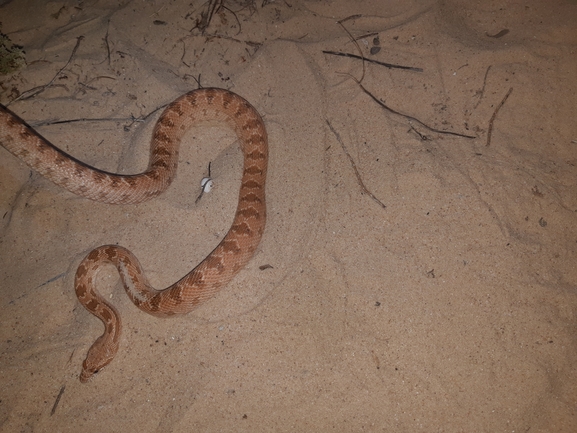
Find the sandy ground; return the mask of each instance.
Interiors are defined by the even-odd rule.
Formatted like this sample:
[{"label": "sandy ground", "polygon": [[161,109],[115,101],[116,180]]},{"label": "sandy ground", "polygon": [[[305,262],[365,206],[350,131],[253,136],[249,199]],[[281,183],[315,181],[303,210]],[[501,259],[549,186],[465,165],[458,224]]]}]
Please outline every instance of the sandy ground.
[{"label": "sandy ground", "polygon": [[[225,2],[203,34],[194,25],[207,5],[201,1],[20,1],[0,1],[2,32],[26,51],[27,66],[0,79],[0,100],[52,142],[87,163],[109,171],[133,173],[146,168],[150,134],[160,107],[198,85],[229,88],[248,99],[262,113],[270,138],[267,230],[257,253],[248,266],[218,296],[185,317],[161,321],[137,310],[124,294],[114,267],[101,271],[99,287],[118,307],[126,324],[117,358],[88,384],[78,382],[79,367],[102,326],[79,305],[72,290],[75,268],[88,251],[105,243],[119,243],[136,253],[155,287],[165,287],[183,276],[216,245],[232,221],[240,178],[241,156],[233,133],[215,126],[192,130],[182,150],[178,179],[162,197],[137,206],[109,206],[76,197],[40,177],[5,150],[0,148],[0,318],[0,430],[8,432],[258,432],[262,431],[403,432],[576,432],[577,423],[577,2],[432,0],[315,1],[295,0]],[[371,60],[420,68],[420,72],[364,63],[357,59],[324,54],[323,50],[360,54]],[[438,129],[477,137],[469,138],[430,131],[415,120],[384,110],[352,78],[387,106]],[[195,204],[209,160],[216,188]],[[51,86],[29,99],[10,102],[25,91],[47,83],[64,67]],[[511,87],[511,93],[495,116],[490,146],[485,145],[491,117]],[[347,151],[364,185],[386,208],[364,193]],[[357,44],[336,21],[357,14],[343,24]],[[85,37],[66,66],[79,36]]]}]

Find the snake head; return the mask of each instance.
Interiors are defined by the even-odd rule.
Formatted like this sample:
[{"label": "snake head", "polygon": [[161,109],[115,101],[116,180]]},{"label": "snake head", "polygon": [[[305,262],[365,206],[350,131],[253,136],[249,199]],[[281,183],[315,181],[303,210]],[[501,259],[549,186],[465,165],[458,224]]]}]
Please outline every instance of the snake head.
[{"label": "snake head", "polygon": [[92,346],[91,346],[83,363],[81,372],[79,378],[82,383],[88,382],[91,378],[112,361],[118,349],[118,339],[110,338],[110,334],[105,334],[98,338]]},{"label": "snake head", "polygon": [[79,378],[82,383],[86,383],[87,382],[96,374],[100,371],[99,369],[91,368],[86,365],[86,361],[83,362],[82,370],[80,374]]},{"label": "snake head", "polygon": [[86,383],[103,368],[111,362],[113,358],[104,359],[100,356],[96,360],[94,356],[90,357],[90,352],[92,352],[92,347],[88,353],[87,357],[83,363],[81,372],[79,378],[82,383]]}]

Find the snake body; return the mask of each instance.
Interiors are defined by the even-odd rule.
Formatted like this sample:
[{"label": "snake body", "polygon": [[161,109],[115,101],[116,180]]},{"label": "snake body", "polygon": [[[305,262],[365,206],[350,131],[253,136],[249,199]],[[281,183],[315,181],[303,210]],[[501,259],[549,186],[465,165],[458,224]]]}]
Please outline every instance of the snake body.
[{"label": "snake body", "polygon": [[232,225],[218,246],[197,266],[180,280],[164,290],[156,290],[149,283],[136,257],[128,250],[119,246],[107,245],[96,248],[87,255],[78,267],[75,278],[75,292],[80,303],[92,314],[103,321],[105,331],[91,346],[83,363],[80,379],[83,383],[111,362],[118,350],[122,324],[118,311],[95,290],[94,283],[96,273],[105,262],[116,266],[127,294],[138,308],[154,316],[165,317],[188,313],[196,306],[211,297],[240,271],[252,257],[264,232],[266,216],[265,187],[268,157],[268,140],[263,120],[255,108],[243,98],[227,90],[209,88],[192,91],[180,97],[167,106],[154,128],[148,169],[141,174],[121,175],[105,172],[84,164],[52,145],[12,112],[0,105],[0,144],[35,170],[53,182],[74,193],[92,200],[115,204],[139,203],[155,197],[166,190],[176,175],[180,142],[185,133],[196,124],[205,121],[221,121],[232,127],[239,139],[244,161],[238,204]]}]

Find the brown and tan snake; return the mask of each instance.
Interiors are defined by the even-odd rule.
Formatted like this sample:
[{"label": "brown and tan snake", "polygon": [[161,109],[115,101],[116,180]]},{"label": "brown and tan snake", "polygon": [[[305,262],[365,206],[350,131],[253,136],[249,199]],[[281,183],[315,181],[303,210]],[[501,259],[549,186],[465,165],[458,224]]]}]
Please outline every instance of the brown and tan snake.
[{"label": "brown and tan snake", "polygon": [[265,197],[265,185],[268,157],[268,141],[264,124],[258,112],[243,98],[227,90],[211,88],[195,90],[182,96],[167,106],[154,128],[149,166],[145,172],[135,175],[117,175],[92,168],[61,151],[39,135],[23,121],[0,104],[0,144],[35,170],[53,182],[76,194],[93,200],[116,204],[138,203],[153,198],[168,188],[176,174],[179,148],[182,137],[193,125],[203,121],[221,121],[230,125],[237,134],[244,157],[244,165],[237,208],[231,228],[215,249],[193,270],[173,285],[160,291],[151,287],[136,257],[125,248],[111,245],[101,246],[90,252],[78,267],[75,279],[75,290],[79,301],[88,311],[103,322],[105,330],[89,349],[80,374],[80,382],[85,382],[105,366],[111,362],[118,350],[122,324],[118,311],[94,289],[94,276],[103,263],[113,263],[119,271],[126,293],[137,307],[154,316],[165,317],[188,313],[196,306],[211,297],[243,268],[253,255],[264,232],[266,216]]}]

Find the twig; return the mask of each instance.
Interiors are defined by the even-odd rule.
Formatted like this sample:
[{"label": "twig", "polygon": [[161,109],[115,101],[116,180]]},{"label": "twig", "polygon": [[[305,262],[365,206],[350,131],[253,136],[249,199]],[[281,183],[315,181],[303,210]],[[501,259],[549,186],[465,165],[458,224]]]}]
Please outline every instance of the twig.
[{"label": "twig", "polygon": [[484,77],[483,84],[481,91],[478,91],[477,94],[480,94],[479,99],[475,105],[474,108],[477,108],[481,101],[484,95],[485,87],[486,87],[486,83],[489,71],[491,69],[492,65],[489,65],[487,69]]},{"label": "twig", "polygon": [[414,128],[414,127],[410,120],[409,123],[411,130],[415,132],[420,137],[422,141],[427,141],[429,139],[426,135],[422,134]]},{"label": "twig", "polygon": [[356,46],[362,60],[362,77],[357,81],[362,82],[364,78],[365,74],[365,65],[364,60],[365,60],[361,49],[357,41],[343,24],[343,22],[344,22],[350,19],[357,19],[355,18],[362,16],[360,15],[353,15],[337,22],[349,36],[351,40],[355,45]]},{"label": "twig", "polygon": [[215,34],[211,35],[206,35],[207,41],[210,41],[214,39],[223,39],[243,44],[247,45],[250,47],[255,48],[255,53],[262,45],[262,43],[249,40],[242,40],[230,36]]},{"label": "twig", "polygon": [[[87,122],[132,122],[128,125],[125,125],[124,128],[126,131],[133,123],[144,122],[148,118],[159,110],[163,108],[169,104],[165,104],[158,107],[147,114],[137,117],[132,116],[123,118],[80,118],[64,120],[50,120],[34,123],[30,123],[23,121],[25,120],[19,119],[24,123],[29,124],[34,127],[50,125],[70,123]],[[19,118],[19,116],[14,113],[10,110],[7,110],[15,117]]]},{"label": "twig", "polygon": [[[147,114],[137,117],[132,116],[123,118],[81,118],[62,120],[50,120],[34,123],[32,126],[36,127],[41,126],[70,123],[87,122],[130,122],[132,124],[144,121],[159,110],[163,108],[169,104],[165,104],[158,107]],[[125,126],[125,131],[129,126],[129,125]],[[18,116],[13,113],[13,115]]]},{"label": "twig", "polygon": [[416,122],[428,129],[436,133],[453,135],[466,138],[478,138],[475,136],[471,136],[463,134],[450,131],[445,131],[436,129],[429,126],[424,123],[418,119],[412,116],[404,114],[394,110],[389,107],[365,88],[360,82],[357,82],[361,89],[368,95],[376,102],[385,109],[392,113],[397,115],[402,116],[408,119]]},{"label": "twig", "polygon": [[242,31],[242,26],[240,21],[236,13],[227,7],[222,4],[222,8],[227,10],[234,16],[236,20],[238,25],[239,25],[239,29],[236,35],[239,35]]},{"label": "twig", "polygon": [[104,40],[106,46],[107,54],[108,66],[111,67],[111,53],[109,41],[109,35],[110,21],[109,19],[106,34]]},{"label": "twig", "polygon": [[221,8],[224,0],[210,0],[205,11],[201,12],[200,20],[197,20],[194,28],[198,28],[204,35],[204,32],[209,26],[214,14]]},{"label": "twig", "polygon": [[392,64],[379,61],[372,59],[367,59],[361,56],[349,53],[345,53],[332,51],[322,51],[323,53],[337,56],[341,56],[359,59],[369,62],[378,64],[384,66],[388,68],[395,68],[413,71],[418,72],[423,72],[423,69],[421,68]]},{"label": "twig", "polygon": [[65,390],[65,385],[63,385],[60,390],[59,393],[56,398],[51,411],[50,416],[54,415],[60,400]]},{"label": "twig", "polygon": [[196,82],[198,90],[199,89],[203,87],[201,84],[201,75],[200,72],[197,79],[194,75],[189,74],[185,74],[184,77],[185,81],[186,80],[190,77],[192,77],[195,82]]},{"label": "twig", "polygon": [[386,206],[366,188],[354,161],[347,150],[340,136],[336,130],[332,126],[328,119],[325,119],[329,127],[342,147],[351,164],[356,176],[358,182],[362,190],[368,195],[383,208],[386,208]]},{"label": "twig", "polygon": [[211,162],[209,162],[208,167],[208,176],[204,178],[203,179],[201,183],[201,191],[195,202],[196,205],[198,203],[205,192],[209,192],[212,187],[212,183],[209,184],[209,182],[212,182],[211,177]]},{"label": "twig", "polygon": [[495,119],[498,112],[504,104],[512,92],[513,88],[511,87],[507,93],[499,104],[495,109],[491,118],[489,122],[486,147],[490,145],[493,127],[493,123]]},{"label": "twig", "polygon": [[356,19],[361,17],[363,15],[361,14],[354,14],[340,20],[337,22],[340,24],[347,21]]},{"label": "twig", "polygon": [[134,122],[145,121],[143,120],[150,115],[145,116],[140,118],[131,117],[121,118],[81,118],[62,120],[50,120],[34,123],[33,127],[52,125],[59,124],[63,124],[83,122],[125,122],[127,121]]},{"label": "twig", "polygon": [[355,39],[357,40],[366,39],[371,37],[376,36],[378,37],[379,33],[377,32],[369,32],[371,33],[364,34],[356,37]]},{"label": "twig", "polygon": [[[444,131],[438,130],[427,125],[415,117],[403,114],[392,109],[377,98],[362,85],[362,81],[365,75],[365,60],[366,60],[362,54],[362,51],[358,43],[349,31],[344,27],[343,22],[360,17],[360,15],[353,15],[336,22],[343,28],[357,48],[359,52],[360,56],[357,56],[353,54],[342,53],[338,53],[330,51],[323,51],[324,53],[338,55],[343,55],[350,57],[362,59],[363,71],[361,79],[359,80],[347,73],[352,79],[356,81],[360,88],[376,102],[384,108],[394,114],[402,116],[410,120],[412,120],[420,124],[426,128],[436,133],[453,135],[468,138],[478,138],[475,136],[471,136],[449,131]],[[409,69],[422,72],[422,68],[402,67],[404,69]],[[389,65],[382,63],[386,66],[393,67],[393,65]],[[331,130],[335,131],[331,127]]]},{"label": "twig", "polygon": [[58,71],[50,81],[50,82],[44,85],[40,86],[34,88],[24,92],[18,97],[11,102],[11,103],[15,102],[19,100],[28,99],[33,97],[42,92],[52,85],[55,80],[70,63],[72,60],[81,42],[84,38],[84,36],[78,36],[76,44],[68,60],[64,66]]}]

